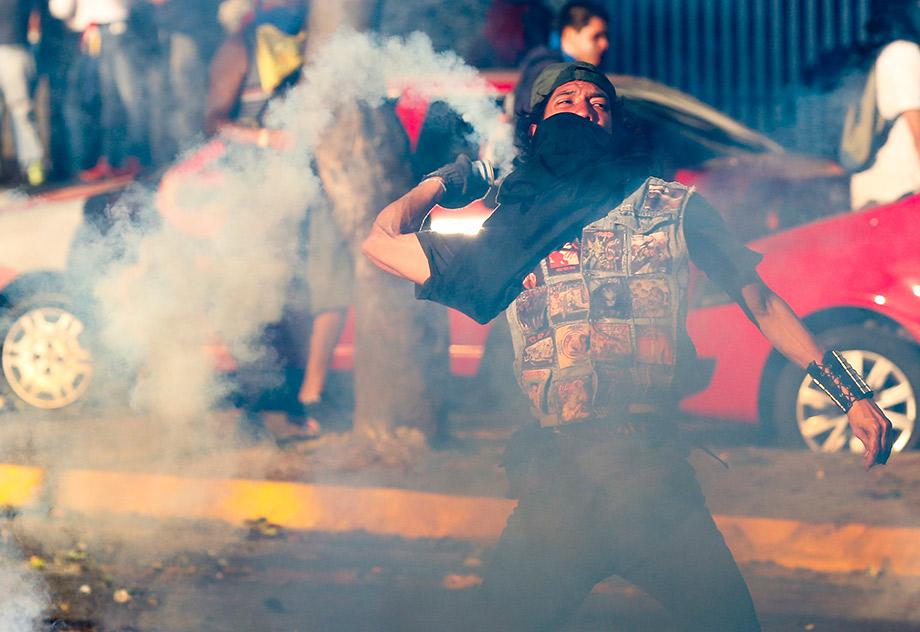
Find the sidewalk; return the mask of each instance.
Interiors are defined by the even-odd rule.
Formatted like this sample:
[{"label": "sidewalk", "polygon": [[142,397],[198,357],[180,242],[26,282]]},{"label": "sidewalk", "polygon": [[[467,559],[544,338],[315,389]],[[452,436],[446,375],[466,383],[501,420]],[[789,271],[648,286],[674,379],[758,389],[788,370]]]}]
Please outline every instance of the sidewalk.
[{"label": "sidewalk", "polygon": [[[492,541],[500,534],[514,502],[504,497],[506,487],[499,463],[502,444],[501,433],[470,432],[452,449],[421,453],[411,469],[375,466],[352,472],[317,469],[311,454],[264,447],[236,451],[182,456],[181,466],[145,468],[137,466],[144,420],[121,421],[107,436],[91,430],[103,421],[57,425],[57,431],[74,433],[68,440],[78,454],[83,447],[79,441],[107,444],[96,459],[69,460],[63,456],[54,469],[11,463],[0,465],[0,504],[26,509],[54,509],[93,514],[132,514],[157,518],[182,518],[221,521],[235,525],[260,516],[294,531],[357,532],[408,538],[449,538]],[[864,473],[856,456],[751,448],[726,448],[717,452],[730,466],[730,471],[703,452],[695,452],[692,460],[725,539],[740,563],[771,563],[784,568],[826,573],[880,573],[913,578],[920,575],[920,453],[897,454],[890,466]],[[5,455],[15,451],[15,437],[1,437]],[[136,454],[124,455],[126,445],[131,445]]]}]

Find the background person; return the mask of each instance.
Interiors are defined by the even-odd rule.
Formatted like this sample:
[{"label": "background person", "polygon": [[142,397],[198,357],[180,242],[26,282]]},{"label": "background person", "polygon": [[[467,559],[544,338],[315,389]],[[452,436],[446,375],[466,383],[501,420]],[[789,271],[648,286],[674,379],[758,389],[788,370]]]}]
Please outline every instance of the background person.
[{"label": "background person", "polygon": [[566,3],[561,9],[556,19],[556,29],[549,44],[544,44],[530,51],[522,61],[519,68],[520,76],[514,91],[513,110],[516,121],[526,117],[530,111],[530,96],[534,81],[547,66],[564,61],[583,61],[602,68],[604,56],[609,47],[609,14],[601,4],[587,0],[574,0]]},{"label": "background person", "polygon": [[[281,338],[294,350],[293,366],[303,365],[302,379],[296,389],[295,401],[287,403],[289,422],[305,427],[309,434],[319,434],[324,420],[331,419],[331,406],[324,396],[335,347],[344,327],[347,310],[351,303],[353,264],[347,245],[333,218],[328,204],[322,203],[308,210],[302,230],[301,243],[301,262],[289,292],[289,302],[282,324]],[[254,4],[251,15],[239,18],[238,31],[230,33],[215,55],[212,63],[210,88],[205,120],[205,133],[236,141],[284,148],[284,135],[264,127],[263,116],[271,99],[297,81],[300,76],[302,57],[293,64],[293,58],[278,59],[278,68],[268,68],[272,77],[266,76],[266,66],[257,63],[257,49],[266,31],[274,38],[287,37],[289,46],[272,48],[291,50],[294,45],[302,54],[305,4],[297,0],[265,0]]]},{"label": "background person", "polygon": [[871,155],[869,165],[853,174],[850,183],[852,207],[858,209],[871,205],[892,202],[906,195],[920,190],[920,44],[920,5],[914,0],[888,0],[876,3],[872,17],[866,27],[870,37],[884,44],[874,61],[875,97],[874,106],[884,125],[877,150]]},{"label": "background person", "polygon": [[[279,134],[270,134],[263,125],[263,116],[271,99],[293,85],[299,78],[303,60],[305,6],[303,0],[256,0],[249,11],[237,16],[232,22],[223,22],[232,28],[217,50],[211,62],[203,131],[207,137],[218,133],[235,140],[259,144],[283,143]],[[269,56],[276,62],[261,68],[257,60],[259,48],[269,46],[268,38],[282,43],[283,56]]]},{"label": "background person", "polygon": [[[47,78],[48,92],[49,143],[48,150],[50,161],[49,180],[60,182],[70,179],[81,166],[75,163],[71,135],[67,122],[68,79],[71,69],[78,59],[80,48],[80,36],[66,26],[64,22],[50,15],[47,1],[42,1],[39,6],[41,14],[40,21],[41,38],[36,55],[39,75]],[[98,122],[87,120],[81,127],[81,136],[90,137],[98,131]]]},{"label": "background person", "polygon": [[157,123],[151,126],[152,146],[158,163],[164,163],[201,142],[205,107],[208,89],[208,64],[221,36],[221,30],[217,20],[217,0],[146,0],[151,9],[150,22],[156,35],[159,63],[150,73],[153,115],[151,119]]},{"label": "background person", "polygon": [[133,175],[149,162],[147,115],[134,41],[136,34],[130,33],[131,0],[49,0],[49,9],[52,16],[66,21],[70,29],[81,34],[81,62],[77,63],[71,73],[68,126],[76,148],[84,145],[82,135],[83,101],[82,96],[91,86],[93,68],[98,72],[98,91],[101,113],[102,154],[95,166],[81,173],[80,177],[85,181],[93,181],[116,175]]},{"label": "background person", "polygon": [[36,4],[35,0],[0,0],[0,87],[0,119],[4,106],[9,112],[18,164],[29,185],[36,186],[43,184],[45,180],[44,149],[36,129],[31,87],[35,72],[35,63],[28,38],[29,19]]}]

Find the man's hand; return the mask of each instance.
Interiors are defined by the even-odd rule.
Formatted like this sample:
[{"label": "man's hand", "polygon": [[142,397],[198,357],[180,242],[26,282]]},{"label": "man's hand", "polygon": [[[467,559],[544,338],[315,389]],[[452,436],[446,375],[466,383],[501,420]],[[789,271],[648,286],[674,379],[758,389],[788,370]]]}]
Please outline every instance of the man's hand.
[{"label": "man's hand", "polygon": [[425,179],[436,178],[443,184],[444,192],[439,203],[446,208],[460,208],[474,200],[483,197],[494,182],[495,177],[490,163],[482,161],[471,161],[469,157],[461,153],[454,162],[450,163],[427,175]]},{"label": "man's hand", "polygon": [[[742,288],[741,302],[749,316],[775,348],[787,358],[804,369],[812,362],[821,363],[824,352],[788,305],[759,280]],[[861,440],[866,448],[864,455],[866,470],[877,464],[886,463],[891,451],[891,423],[871,399],[862,399],[854,402],[846,415],[855,436]]]},{"label": "man's hand", "polygon": [[892,447],[892,424],[871,398],[855,401],[847,414],[849,423],[855,436],[861,440],[865,447],[864,458],[864,464],[866,471],[877,464],[885,464],[889,458]]}]

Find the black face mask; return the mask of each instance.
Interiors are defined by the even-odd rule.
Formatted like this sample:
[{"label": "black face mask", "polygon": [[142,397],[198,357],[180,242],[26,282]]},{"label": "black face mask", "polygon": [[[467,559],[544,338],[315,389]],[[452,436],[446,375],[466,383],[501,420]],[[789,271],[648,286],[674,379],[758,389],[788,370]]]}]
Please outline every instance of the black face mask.
[{"label": "black face mask", "polygon": [[615,157],[615,137],[595,123],[583,117],[569,113],[560,113],[541,122],[536,131],[532,141],[531,155],[548,173],[558,177],[565,177],[576,173],[599,160],[608,160]]},{"label": "black face mask", "polygon": [[609,133],[595,123],[571,113],[560,113],[542,121],[536,131],[527,157],[506,179],[499,194],[499,202],[532,198],[550,190],[570,189],[576,197],[597,190],[598,196],[605,196],[612,188],[621,189],[640,182],[648,175],[649,167],[647,156],[638,151],[639,142],[624,129]]}]

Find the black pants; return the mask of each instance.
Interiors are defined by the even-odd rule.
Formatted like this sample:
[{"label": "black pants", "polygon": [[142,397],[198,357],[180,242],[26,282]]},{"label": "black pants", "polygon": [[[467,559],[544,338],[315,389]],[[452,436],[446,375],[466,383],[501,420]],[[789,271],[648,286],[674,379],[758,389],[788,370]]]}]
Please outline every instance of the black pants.
[{"label": "black pants", "polygon": [[668,438],[670,433],[640,433],[626,437],[602,427],[586,426],[556,433],[539,430],[539,438],[521,439],[527,447],[511,445],[508,468],[513,487],[519,487],[519,502],[500,539],[484,576],[482,614],[487,621],[478,628],[505,632],[557,630],[565,623],[596,584],[614,573],[646,591],[667,609],[677,630],[735,632],[760,630],[747,586],[714,523],[684,449]]}]

